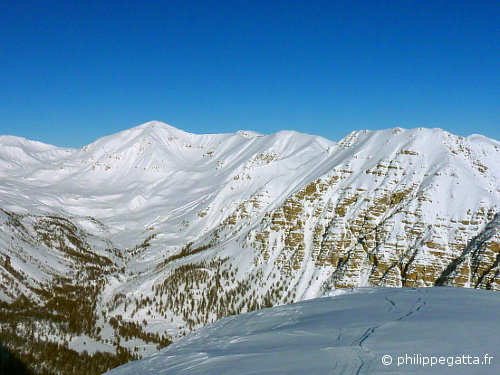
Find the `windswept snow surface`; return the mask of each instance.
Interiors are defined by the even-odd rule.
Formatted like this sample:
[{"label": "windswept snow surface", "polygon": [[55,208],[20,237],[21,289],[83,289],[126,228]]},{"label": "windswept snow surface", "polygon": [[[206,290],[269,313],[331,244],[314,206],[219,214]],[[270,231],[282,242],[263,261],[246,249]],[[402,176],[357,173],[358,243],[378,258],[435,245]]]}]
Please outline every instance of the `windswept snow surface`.
[{"label": "windswept snow surface", "polygon": [[[498,322],[500,317],[500,296],[499,292],[441,287],[428,288],[359,288],[338,296],[315,299],[290,305],[271,308],[220,320],[185,337],[169,347],[144,359],[126,364],[105,374],[111,375],[166,375],[185,374],[208,375],[268,375],[401,374],[500,374],[500,339]],[[393,363],[387,365],[382,364],[382,357],[390,355]],[[439,362],[430,366],[433,357]],[[410,364],[410,358],[419,364]]]}]

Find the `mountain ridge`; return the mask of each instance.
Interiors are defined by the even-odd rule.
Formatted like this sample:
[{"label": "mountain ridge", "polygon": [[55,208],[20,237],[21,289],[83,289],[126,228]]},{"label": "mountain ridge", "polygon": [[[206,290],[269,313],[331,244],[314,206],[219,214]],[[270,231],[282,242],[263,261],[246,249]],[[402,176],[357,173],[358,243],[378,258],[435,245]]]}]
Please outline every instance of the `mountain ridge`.
[{"label": "mountain ridge", "polygon": [[[499,142],[479,136],[457,137],[441,129],[394,129],[352,132],[339,142],[289,131],[266,135],[246,134],[192,135],[158,122],[152,122],[100,139],[78,150],[61,149],[54,154],[61,158],[32,161],[14,153],[0,164],[0,276],[2,283],[0,298],[14,315],[22,295],[31,300],[50,322],[50,329],[42,329],[53,341],[80,352],[82,340],[113,353],[143,356],[201,326],[225,316],[316,297],[326,290],[362,286],[430,286],[438,284],[500,290],[500,230],[497,216],[500,204]],[[81,321],[68,328],[56,322],[72,315],[64,306],[77,293],[89,293]],[[27,328],[5,331],[21,340]],[[50,293],[58,295],[57,305]]]}]

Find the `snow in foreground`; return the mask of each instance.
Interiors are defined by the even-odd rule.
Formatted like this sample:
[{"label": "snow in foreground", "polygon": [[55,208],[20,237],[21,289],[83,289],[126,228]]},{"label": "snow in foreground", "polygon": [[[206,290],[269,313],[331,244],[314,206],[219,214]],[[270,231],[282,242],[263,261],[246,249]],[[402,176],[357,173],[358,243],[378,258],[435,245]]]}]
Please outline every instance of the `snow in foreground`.
[{"label": "snow in foreground", "polygon": [[149,357],[122,366],[107,373],[111,375],[161,375],[187,374],[206,375],[295,374],[299,375],[416,373],[451,374],[500,374],[500,296],[499,292],[454,288],[361,288],[336,296],[317,299],[253,312],[220,320],[185,337],[169,347]]}]

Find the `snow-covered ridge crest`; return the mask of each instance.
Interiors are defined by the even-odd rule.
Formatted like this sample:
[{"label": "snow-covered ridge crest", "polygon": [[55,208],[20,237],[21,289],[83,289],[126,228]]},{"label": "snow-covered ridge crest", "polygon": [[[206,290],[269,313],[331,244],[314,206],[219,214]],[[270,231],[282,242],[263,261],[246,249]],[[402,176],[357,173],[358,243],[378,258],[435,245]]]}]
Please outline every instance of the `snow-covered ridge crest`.
[{"label": "snow-covered ridge crest", "polygon": [[[322,295],[325,290],[369,286],[411,287],[445,285],[500,290],[500,254],[500,148],[497,141],[475,136],[467,138],[455,136],[440,129],[390,129],[379,131],[357,130],[336,143],[320,137],[288,131],[259,136],[250,133],[192,135],[161,123],[153,122],[103,138],[80,150],[63,150],[9,139],[22,153],[5,153],[0,165],[0,299],[14,309],[32,300],[31,311],[46,311],[49,321],[55,311],[67,320],[65,305],[54,305],[49,293],[72,302],[76,293],[89,297],[79,302],[85,315],[70,328],[55,321],[45,334],[72,348],[81,348],[78,343],[90,339],[113,352],[124,347],[141,356],[219,318],[281,304],[301,301]],[[26,331],[10,332],[20,338]],[[10,330],[13,326],[5,324],[0,328]]]},{"label": "snow-covered ridge crest", "polygon": [[[161,208],[160,200],[172,208],[184,206],[219,191],[229,180],[251,167],[246,165],[253,159],[253,165],[279,162],[282,172],[293,167],[294,153],[299,153],[306,160],[320,155],[333,143],[320,137],[285,132],[261,137],[245,137],[240,134],[208,134],[198,135],[185,132],[163,123],[155,121],[105,137],[69,154],[61,151],[61,157],[51,161],[43,160],[26,163],[26,158],[5,157],[5,167],[0,169],[0,175],[17,179],[15,185],[29,195],[35,193],[37,197],[36,206],[41,202],[47,202],[47,206],[57,206],[74,214],[105,218],[116,215],[122,216],[130,209],[135,210],[138,202],[149,202]],[[141,229],[153,222],[155,218],[151,215],[140,220],[131,220]],[[33,191],[33,186],[51,186],[50,191],[44,190]],[[23,152],[32,153],[29,143]],[[13,194],[12,200],[20,198],[20,194]],[[50,203],[56,193],[58,202]],[[26,202],[22,199],[18,206],[25,206]],[[255,186],[249,192],[255,192],[259,187]],[[277,159],[289,159],[283,163]]]}]

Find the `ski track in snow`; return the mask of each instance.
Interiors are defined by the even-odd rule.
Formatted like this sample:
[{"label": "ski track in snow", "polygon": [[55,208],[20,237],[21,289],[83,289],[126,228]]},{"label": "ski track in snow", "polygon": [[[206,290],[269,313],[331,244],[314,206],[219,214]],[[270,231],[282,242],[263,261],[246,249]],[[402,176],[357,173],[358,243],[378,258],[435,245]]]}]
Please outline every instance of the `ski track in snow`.
[{"label": "ski track in snow", "polygon": [[[267,309],[220,320],[188,336],[169,347],[147,358],[130,363],[110,371],[106,375],[185,375],[189,374],[204,375],[322,375],[427,374],[472,374],[497,373],[500,369],[500,338],[498,334],[498,322],[500,307],[500,294],[496,292],[440,287],[430,288],[362,288],[334,297],[316,299],[290,305]],[[424,367],[409,365],[405,367],[398,367],[395,362],[389,366],[382,365],[381,359],[384,354],[393,355],[394,362],[398,356],[419,354],[425,356],[453,356],[470,355],[482,357],[487,353],[498,360],[491,365],[465,365]]]}]

